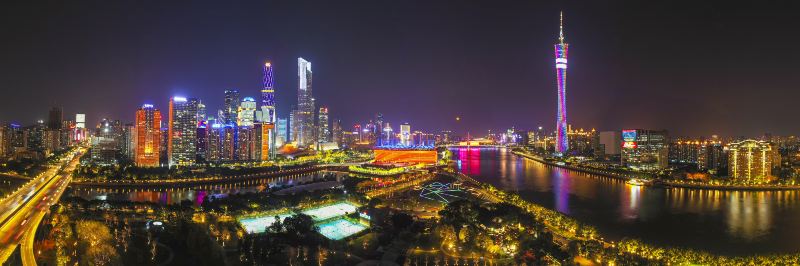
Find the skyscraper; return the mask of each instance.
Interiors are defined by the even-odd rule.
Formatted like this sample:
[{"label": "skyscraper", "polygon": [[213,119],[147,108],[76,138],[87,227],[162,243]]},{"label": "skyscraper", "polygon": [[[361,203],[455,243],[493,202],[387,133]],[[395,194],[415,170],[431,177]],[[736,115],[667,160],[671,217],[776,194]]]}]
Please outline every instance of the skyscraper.
[{"label": "skyscraper", "polygon": [[86,128],[86,121],[85,114],[76,114],[75,122],[76,124],[76,128]]},{"label": "skyscraper", "polygon": [[54,107],[49,111],[49,115],[47,127],[48,129],[57,130],[61,129],[62,127],[63,116],[63,112],[61,108],[59,107]]},{"label": "skyscraper", "polygon": [[235,155],[234,159],[241,161],[247,161],[253,159],[251,156],[256,145],[253,145],[253,136],[254,126],[240,126],[236,132],[235,141]]},{"label": "skyscraper", "polygon": [[44,150],[44,143],[43,145],[44,137],[44,132],[46,127],[43,120],[38,120],[34,125],[28,126],[23,129],[23,145],[27,150],[31,151],[35,151],[39,152]]},{"label": "skyscraper", "polygon": [[218,124],[215,120],[213,123],[209,123],[206,128],[206,151],[205,160],[209,162],[220,162],[222,155],[222,137],[224,129],[222,124]]},{"label": "skyscraper", "polygon": [[198,101],[197,112],[197,118],[198,122],[205,121],[207,120],[206,107],[202,102]]},{"label": "skyscraper", "polygon": [[206,120],[200,120],[197,127],[196,132],[196,162],[206,162],[206,158],[208,146],[208,136],[209,128]]},{"label": "skyscraper", "polygon": [[745,180],[749,182],[762,182],[768,180],[771,174],[772,169],[775,164],[775,160],[777,151],[769,142],[748,139],[743,141],[731,143],[727,144],[728,156],[728,171],[730,177],[736,179]]},{"label": "skyscraper", "polygon": [[556,70],[557,74],[558,98],[556,134],[556,153],[563,156],[569,150],[568,142],[566,102],[565,88],[566,86],[567,62],[568,52],[568,44],[565,43],[563,29],[563,11],[560,18],[560,24],[559,43],[555,44]]},{"label": "skyscraper", "polygon": [[281,146],[284,144],[288,141],[288,121],[286,118],[282,118],[277,120],[274,131],[275,133],[275,146]]},{"label": "skyscraper", "polygon": [[167,147],[168,162],[170,166],[177,165],[189,165],[193,164],[196,157],[196,129],[198,124],[197,117],[198,100],[193,98],[189,99],[182,97],[171,97],[169,104],[169,117]]},{"label": "skyscraper", "polygon": [[324,107],[320,107],[318,115],[318,142],[330,142],[329,116],[327,107],[322,106]]},{"label": "skyscraper", "polygon": [[315,143],[314,128],[314,114],[315,110],[314,105],[314,100],[312,94],[312,75],[311,62],[308,61],[302,58],[298,58],[298,107],[296,116],[297,124],[297,142],[299,147],[306,147]]},{"label": "skyscraper", "polygon": [[400,125],[400,141],[402,145],[407,145],[405,146],[411,145],[411,131],[410,124],[408,123],[404,123]]},{"label": "skyscraper", "polygon": [[224,161],[234,161],[235,157],[236,136],[237,132],[235,125],[231,124],[223,126],[220,138],[220,155],[219,160]]},{"label": "skyscraper", "polygon": [[261,91],[261,96],[260,109],[263,115],[261,122],[276,123],[275,103],[274,94],[274,81],[273,70],[270,62],[265,62],[264,68],[263,87]]},{"label": "skyscraper", "polygon": [[629,167],[638,170],[659,170],[668,167],[668,150],[669,146],[668,141],[669,139],[667,130],[628,129],[621,132],[622,141],[621,156],[621,165]]},{"label": "skyscraper", "polygon": [[97,127],[96,131],[91,140],[91,149],[90,156],[92,163],[100,165],[113,165],[117,163],[116,156],[119,151],[119,126],[117,126],[117,122],[109,119],[103,119],[99,126]]},{"label": "skyscraper", "polygon": [[298,115],[299,111],[293,109],[290,113],[289,118],[288,139],[289,141],[294,142],[296,143],[298,138],[298,133],[297,133],[299,128],[298,125],[299,121],[298,120]]},{"label": "skyscraper", "polygon": [[275,107],[274,90],[274,79],[273,70],[270,62],[266,62],[264,68],[263,87],[261,93],[261,105],[260,107],[262,115],[261,119],[262,125],[262,137],[257,139],[267,143],[261,143],[262,145],[267,147],[269,151],[267,155],[262,154],[260,158],[274,158],[276,151],[276,140],[277,142],[275,126],[277,120]]},{"label": "skyscraper", "polygon": [[250,97],[244,97],[240,103],[237,111],[238,117],[236,121],[237,125],[241,127],[252,127],[254,122],[255,115],[256,109],[256,103],[254,98]]},{"label": "skyscraper", "polygon": [[224,124],[236,123],[238,118],[238,108],[240,104],[240,99],[239,90],[225,90],[224,93],[225,94],[223,110],[221,111],[223,117],[220,118]]},{"label": "skyscraper", "polygon": [[339,147],[343,147],[343,130],[340,119],[335,119],[332,125],[332,141],[336,143]]},{"label": "skyscraper", "polygon": [[383,131],[383,127],[384,121],[382,113],[377,113],[375,116],[375,122],[372,127],[372,134],[377,137],[376,138],[376,146],[381,146],[383,143],[383,138],[380,137],[383,135],[382,129]]}]

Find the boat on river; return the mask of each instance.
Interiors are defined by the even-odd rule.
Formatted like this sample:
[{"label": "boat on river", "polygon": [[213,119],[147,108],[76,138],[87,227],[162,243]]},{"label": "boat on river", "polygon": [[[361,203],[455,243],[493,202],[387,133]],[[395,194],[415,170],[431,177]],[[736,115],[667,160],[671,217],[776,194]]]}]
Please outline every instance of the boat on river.
[{"label": "boat on river", "polygon": [[636,178],[632,178],[625,182],[628,184],[634,186],[646,186],[651,184],[653,182],[648,180]]}]

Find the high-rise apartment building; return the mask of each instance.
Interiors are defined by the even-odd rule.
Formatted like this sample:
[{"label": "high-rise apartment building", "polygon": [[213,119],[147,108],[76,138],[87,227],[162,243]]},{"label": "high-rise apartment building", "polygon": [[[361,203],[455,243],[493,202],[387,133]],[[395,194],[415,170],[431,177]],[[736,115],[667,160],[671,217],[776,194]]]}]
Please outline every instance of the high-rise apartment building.
[{"label": "high-rise apartment building", "polygon": [[116,126],[114,121],[107,119],[103,119],[101,122],[92,138],[90,156],[93,163],[100,165],[112,165],[117,163],[117,155],[119,152],[119,146],[120,127]]},{"label": "high-rise apartment building", "polygon": [[666,130],[657,130],[631,129],[622,131],[622,138],[621,161],[622,165],[639,170],[657,170],[666,168],[668,165],[668,134]]},{"label": "high-rise apartment building", "polygon": [[318,128],[317,126],[318,134],[318,142],[330,142],[330,134],[329,119],[328,108],[323,106],[319,108],[318,119]]},{"label": "high-rise apartment building", "polygon": [[160,111],[150,104],[145,104],[136,111],[135,132],[136,130],[135,138],[136,140],[134,160],[136,165],[140,167],[155,167],[159,166],[159,156],[161,148],[161,121],[162,117]]},{"label": "high-rise apartment building", "polygon": [[730,177],[736,179],[745,180],[749,182],[761,182],[769,179],[772,169],[776,162],[775,161],[777,150],[768,142],[749,139],[744,141],[729,143],[726,147],[728,154],[728,172]]},{"label": "high-rise apartment building", "polygon": [[195,162],[196,154],[196,129],[198,124],[197,117],[198,100],[193,98],[188,99],[183,97],[171,97],[169,104],[169,110],[167,150],[168,162],[169,166],[182,165],[190,165]]}]

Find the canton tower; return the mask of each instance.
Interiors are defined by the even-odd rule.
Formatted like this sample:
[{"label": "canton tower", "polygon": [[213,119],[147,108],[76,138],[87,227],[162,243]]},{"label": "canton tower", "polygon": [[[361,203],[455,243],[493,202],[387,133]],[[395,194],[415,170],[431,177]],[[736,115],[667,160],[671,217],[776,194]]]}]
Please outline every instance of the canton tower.
[{"label": "canton tower", "polygon": [[555,57],[557,78],[558,94],[556,137],[556,153],[563,155],[567,153],[568,149],[567,124],[566,99],[565,90],[566,84],[568,45],[564,40],[563,23],[563,11],[560,15],[560,25],[559,42],[555,46]]}]

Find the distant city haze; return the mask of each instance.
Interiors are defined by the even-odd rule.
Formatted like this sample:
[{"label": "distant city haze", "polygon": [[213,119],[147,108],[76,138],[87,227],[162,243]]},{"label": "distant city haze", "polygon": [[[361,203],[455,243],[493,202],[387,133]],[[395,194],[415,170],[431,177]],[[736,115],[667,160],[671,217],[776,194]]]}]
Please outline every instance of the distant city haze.
[{"label": "distant city haze", "polygon": [[257,1],[238,3],[195,1],[146,2],[136,1],[64,2],[21,2],[5,4],[0,11],[0,65],[0,120],[28,125],[39,119],[47,120],[47,111],[53,106],[63,107],[65,119],[74,119],[75,113],[86,113],[89,128],[105,117],[133,123],[136,109],[146,102],[167,111],[169,98],[176,95],[201,99],[212,116],[223,106],[224,89],[238,89],[242,96],[260,97],[264,62],[273,63],[277,116],[286,119],[292,106],[297,104],[297,57],[302,57],[314,63],[314,96],[317,106],[328,106],[331,121],[342,119],[345,129],[366,121],[379,112],[395,127],[407,121],[413,130],[436,131],[446,129],[474,135],[507,128],[555,130],[557,96],[553,46],[558,40],[559,11],[563,10],[566,38],[570,45],[566,97],[569,124],[574,128],[617,130],[625,128],[668,129],[671,136],[757,136],[766,133],[785,135],[800,132],[796,102],[800,95],[796,63],[800,58],[800,36],[795,32],[800,21],[790,3],[755,2],[744,4],[727,1],[582,1],[358,1],[346,6],[334,1]]}]

